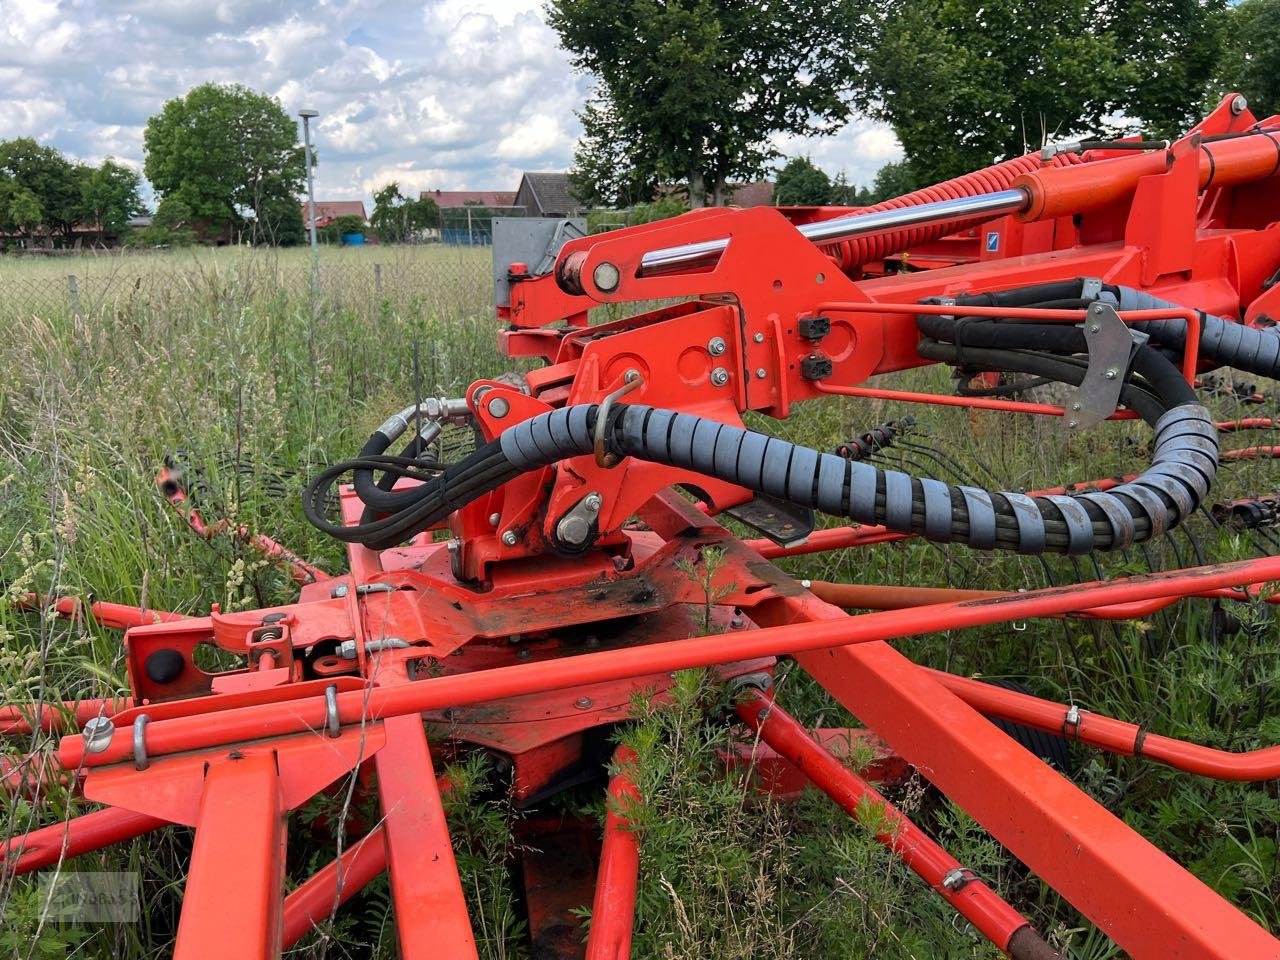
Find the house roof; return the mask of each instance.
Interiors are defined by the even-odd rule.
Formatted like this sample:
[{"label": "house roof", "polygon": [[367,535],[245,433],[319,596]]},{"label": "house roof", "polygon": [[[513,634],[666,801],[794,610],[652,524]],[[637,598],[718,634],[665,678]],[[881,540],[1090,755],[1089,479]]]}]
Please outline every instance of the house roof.
[{"label": "house roof", "polygon": [[549,212],[563,214],[579,210],[581,206],[572,195],[569,175],[565,172],[525,172],[522,178],[522,187],[527,184],[537,203],[540,212]]},{"label": "house roof", "polygon": [[427,190],[421,192],[420,199],[432,198],[440,208],[451,208],[477,204],[487,207],[509,207],[515,205],[516,193],[505,191],[455,191]]},{"label": "house roof", "polygon": [[735,206],[744,208],[773,205],[774,183],[765,180],[744,184],[728,184],[729,196],[729,203]]},{"label": "house roof", "polygon": [[[342,216],[356,216],[364,220],[368,219],[363,201],[359,200],[342,200],[340,201],[316,201],[315,208],[316,224],[325,223]],[[308,203],[302,202],[304,225],[307,221],[308,209]]]}]

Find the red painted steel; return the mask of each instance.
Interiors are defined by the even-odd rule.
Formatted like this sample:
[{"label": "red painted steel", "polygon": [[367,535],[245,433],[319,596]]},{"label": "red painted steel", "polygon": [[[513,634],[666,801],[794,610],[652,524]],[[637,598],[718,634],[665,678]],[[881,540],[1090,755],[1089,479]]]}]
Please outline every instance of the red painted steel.
[{"label": "red painted steel", "polygon": [[357,894],[387,867],[387,849],[384,828],[380,823],[363,837],[349,840],[341,855],[321,869],[287,896],[283,906],[283,948],[290,948],[315,927],[327,921],[341,905]]},{"label": "red painted steel", "polygon": [[[456,510],[444,524],[452,543],[433,542],[433,530],[382,553],[352,545],[347,575],[333,579],[264,535],[193,511],[176,478],[160,476],[163,491],[202,537],[225,530],[284,562],[301,587],[297,604],[189,618],[109,604],[23,597],[23,604],[126,628],[129,698],[2,708],[0,735],[63,734],[53,777],[30,756],[3,770],[6,789],[64,785],[112,807],[11,840],[11,862],[31,870],[56,853],[87,850],[171,821],[198,827],[175,955],[275,956],[387,865],[402,957],[477,955],[435,773],[435,760],[482,748],[509,758],[513,800],[523,804],[599,773],[605,727],[626,721],[629,698],[647,687],[661,696],[674,669],[714,666],[724,678],[771,671],[774,656],[790,654],[888,744],[1135,958],[1280,957],[1277,941],[989,723],[974,707],[1043,729],[1065,726],[1080,741],[1229,780],[1276,776],[1280,747],[1233,755],[1146,733],[1130,724],[1038,700],[920,669],[888,645],[903,637],[1045,616],[1137,617],[1186,597],[1278,602],[1263,584],[1280,578],[1280,556],[1011,595],[815,583],[814,592],[837,602],[897,608],[850,618],[767,563],[772,558],[904,539],[875,525],[819,530],[800,546],[736,540],[667,488],[691,486],[712,515],[750,499],[750,491],[687,471],[628,458],[609,469],[588,454],[524,475]],[[785,418],[797,402],[840,396],[1058,416],[1060,408],[991,398],[947,397],[868,386],[869,377],[924,365],[914,316],[955,310],[923,300],[1094,276],[1149,292],[1179,309],[1123,312],[1126,323],[1176,316],[1188,324],[1181,374],[1194,382],[1202,311],[1260,327],[1277,314],[1277,140],[1248,132],[1256,119],[1227,98],[1187,138],[1147,155],[1104,150],[1039,166],[1028,157],[895,202],[896,208],[1016,181],[1028,194],[1026,209],[944,238],[938,229],[898,229],[843,245],[835,261],[794,227],[849,211],[713,210],[567,242],[546,277],[514,269],[502,348],[546,361],[518,384],[496,379],[472,383],[465,398],[486,441],[527,419],[568,404],[597,403],[636,371],[638,387],[622,401],[676,409],[737,426],[748,411]],[[281,887],[286,812],[356,768],[374,777],[384,820],[285,901]],[[636,889],[637,844],[615,803],[606,826],[589,951],[591,960],[626,956]],[[877,794],[778,712],[761,726],[766,739],[849,805]],[[943,893],[1013,955],[1037,955],[1022,917],[975,882]],[[887,838],[937,886],[954,861],[905,821]],[[590,492],[601,500],[592,542],[572,556],[557,545],[557,523]],[[685,571],[711,548],[725,551],[708,631],[689,613],[705,604]],[[713,241],[724,251],[685,268],[641,270],[651,251]],[[548,897],[546,862],[528,871],[531,916],[549,930],[567,898]],[[1081,311],[965,307],[972,316],[1077,323]],[[676,300],[672,304],[590,327],[591,308]],[[199,668],[195,651],[209,643],[244,666],[220,672]],[[340,498],[345,523],[355,523],[364,507],[349,489]],[[1221,423],[1221,431],[1271,428],[1267,417]],[[79,728],[100,715],[113,723],[89,741]],[[800,322],[821,317],[831,329],[812,341]],[[624,753],[610,793],[629,794]],[[1270,456],[1275,448],[1250,446],[1222,459]],[[815,361],[830,361],[830,376],[806,376]]]},{"label": "red painted steel", "polygon": [[[827,622],[771,626],[766,629],[655,643],[638,648],[583,654],[563,660],[512,665],[472,674],[438,677],[369,691],[355,690],[336,695],[339,720],[346,725],[511,696],[521,696],[651,673],[707,666],[733,659],[788,655],[921,634],[1066,613],[1082,607],[1082,597],[1095,606],[1180,595],[1184,592],[1259,583],[1280,578],[1280,556],[1028,592],[1006,598],[938,604],[904,610],[879,612]],[[323,728],[326,712],[323,697],[294,699],[286,704],[265,703],[221,711],[216,727],[203,714],[152,721],[148,729],[148,748],[153,756]],[[93,767],[120,762],[132,756],[132,745],[119,736],[98,753],[87,753],[82,736],[68,736],[61,741],[57,757],[66,768]]]},{"label": "red painted steel", "polygon": [[939,683],[966,702],[985,714],[999,716],[1027,726],[1126,756],[1135,756],[1161,763],[1189,773],[1221,780],[1255,782],[1280,778],[1280,745],[1236,753],[1151,733],[1143,726],[1119,720],[1089,711],[1077,709],[1074,716],[1068,706],[966,678],[923,668]]},{"label": "red painted steel", "polygon": [[758,691],[748,688],[736,705],[737,714],[768,744],[806,773],[814,783],[856,820],[872,824],[878,841],[892,851],[987,938],[1006,954],[1014,935],[1030,925],[1029,921],[937,844],[869,784],[815,741],[795,719]]},{"label": "red painted steel", "polygon": [[176,960],[209,960],[230,957],[249,959],[278,957],[281,950],[281,913],[285,847],[285,812],[274,754],[264,752],[242,757],[231,756],[208,764],[174,954]]},{"label": "red painted steel", "polygon": [[0,874],[17,875],[44,868],[104,847],[129,840],[168,825],[163,819],[120,808],[107,807],[10,838],[0,852]]},{"label": "red painted steel", "polygon": [[629,957],[634,921],[639,865],[639,838],[631,824],[628,811],[640,801],[639,793],[627,770],[637,759],[630,748],[621,745],[614,753],[613,762],[617,771],[609,781],[607,811],[585,960],[625,960]]}]

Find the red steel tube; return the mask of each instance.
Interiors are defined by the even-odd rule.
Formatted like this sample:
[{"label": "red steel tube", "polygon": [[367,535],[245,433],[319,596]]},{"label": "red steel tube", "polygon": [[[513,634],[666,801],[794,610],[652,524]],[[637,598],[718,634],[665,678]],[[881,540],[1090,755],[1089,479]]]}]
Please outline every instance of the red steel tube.
[{"label": "red steel tube", "polygon": [[958,697],[984,714],[995,715],[1046,732],[1067,737],[1115,753],[1156,761],[1185,772],[1221,780],[1252,782],[1280,778],[1280,746],[1235,753],[1146,732],[1141,726],[1080,709],[1078,722],[1071,720],[1068,706],[963,677],[921,668]]},{"label": "red steel tube", "polygon": [[114,844],[126,841],[167,825],[165,820],[116,807],[105,808],[11,838],[0,851],[0,874],[14,875],[23,874]]},{"label": "red steel tube", "polygon": [[[1154,152],[1091,162],[1084,168],[1070,169],[1046,167],[1026,172],[1011,182],[1010,187],[1027,191],[1029,202],[1018,218],[1025,221],[1072,215],[1102,208],[1132,194],[1141,178],[1166,173],[1173,159],[1167,151]],[[1255,135],[1203,144],[1198,152],[1200,190],[1234,185],[1263,179],[1279,173],[1276,144],[1270,136]]]},{"label": "red steel tube", "polygon": [[[105,626],[117,629],[127,629],[132,627],[186,619],[187,615],[167,611],[122,604],[95,601],[87,605],[87,609],[96,621]],[[71,619],[83,616],[86,606],[79,598],[63,596],[57,597],[42,597],[29,593],[22,596],[16,606],[22,610],[52,609],[60,618]]]},{"label": "red steel tube", "polygon": [[[1041,164],[1038,152],[1004,161],[980,170],[885,201],[860,211],[866,213],[910,207],[936,201],[951,200],[1008,189],[1020,175],[1036,170]],[[836,258],[842,269],[847,270],[951,233],[984,218],[978,217],[976,221],[949,222],[942,224],[926,224],[885,233],[852,238],[824,248]],[[1051,161],[1055,167],[1073,166],[1084,162],[1077,154],[1060,154]]]},{"label": "red steel tube", "polygon": [[64,701],[59,705],[33,703],[0,707],[0,736],[11,736],[32,733],[34,723],[44,732],[64,732],[72,722],[77,730],[89,720],[98,716],[109,716],[133,707],[132,698],[122,697],[113,699],[91,699],[76,701]]},{"label": "red steel tube", "polygon": [[387,868],[387,855],[383,826],[377,825],[367,834],[348,845],[340,857],[328,863],[285,898],[283,913],[283,945],[286,950],[291,947],[314,927],[331,916],[338,906],[344,904]]},{"label": "red steel tube", "polygon": [[606,817],[585,960],[626,960],[630,957],[639,869],[639,840],[627,816],[628,805],[640,802],[639,793],[627,771],[637,758],[630,748],[619,745],[612,758],[619,772],[610,779],[608,790],[609,804]]},{"label": "red steel tube", "polygon": [[1280,446],[1254,446],[1245,448],[1223,451],[1220,455],[1220,461],[1233,461],[1263,459],[1268,459],[1280,457]]},{"label": "red steel tube", "polygon": [[[339,723],[356,724],[382,718],[646,675],[759,657],[775,656],[1030,618],[1055,616],[1087,605],[1104,606],[1280,579],[1280,557],[1263,558],[1029,592],[1005,598],[937,604],[906,610],[880,612],[816,623],[798,623],[724,635],[713,635],[428,679],[412,683],[336,694]],[[326,722],[325,697],[312,697],[218,711],[216,724],[203,714],[154,721],[147,728],[147,751],[152,756],[322,729]],[[67,770],[115,763],[132,757],[132,737],[116,734],[100,753],[87,753],[83,736],[73,735],[62,738],[57,757]]]},{"label": "red steel tube", "polygon": [[[890,586],[871,584],[847,584],[809,581],[809,589],[820,599],[837,606],[876,610],[904,609],[936,603],[1015,596],[1014,592],[1002,591]],[[1182,599],[1179,595],[1132,603],[1086,608],[1065,615],[1097,619],[1122,620],[1149,615]]]},{"label": "red steel tube", "polygon": [[875,839],[895,854],[1003,952],[1010,953],[1010,943],[1018,931],[1031,927],[1028,920],[970,872],[880,794],[810,736],[803,726],[759,691],[748,689],[736,706],[737,714],[773,749],[792,763],[856,820],[861,821],[869,803],[877,816]]}]

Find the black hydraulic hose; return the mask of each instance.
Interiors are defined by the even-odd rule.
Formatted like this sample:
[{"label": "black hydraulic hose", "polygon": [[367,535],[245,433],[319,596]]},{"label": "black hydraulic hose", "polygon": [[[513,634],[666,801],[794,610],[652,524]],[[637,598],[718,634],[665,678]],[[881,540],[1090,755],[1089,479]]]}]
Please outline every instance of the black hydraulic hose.
[{"label": "black hydraulic hose", "polygon": [[[1044,306],[1048,302],[1075,301],[1082,305],[1098,301],[1109,303],[1121,311],[1160,309],[1187,309],[1183,306],[1126,286],[1100,284],[1094,280],[1080,278],[987,293],[954,297],[958,311],[967,306]],[[1201,316],[1200,356],[1203,360],[1275,379],[1280,377],[1280,326],[1255,328],[1221,317],[1199,311]],[[1135,328],[1147,333],[1154,342],[1162,346],[1181,351],[1186,347],[1187,324],[1183,317],[1135,322]]]},{"label": "black hydraulic hose", "polygon": [[[1059,324],[1034,324],[1015,322],[1004,322],[947,316],[918,316],[917,325],[926,336],[956,344],[958,362],[965,360],[965,351],[970,347],[984,347],[996,349],[1035,350],[1056,354],[1087,353],[1084,331],[1076,327]],[[1148,347],[1138,348],[1133,361],[1133,370],[1148,382],[1167,408],[1183,403],[1196,403],[1197,398],[1193,388],[1185,381],[1177,368],[1158,352]]]},{"label": "black hydraulic hose", "polygon": [[[698,416],[636,405],[617,406],[605,432],[607,447],[616,454],[671,465],[829,513],[942,542],[960,541],[978,549],[1006,549],[1028,554],[1051,552],[1075,554],[1123,547],[1161,534],[1193,511],[1206,496],[1217,464],[1216,432],[1206,410],[1197,404],[1178,404],[1156,420],[1153,466],[1135,480],[1107,491],[1093,491],[1077,496],[1030,497],[1022,493],[989,491],[883,469]],[[303,507],[311,523],[339,538],[384,550],[434,525],[460,507],[522,473],[571,457],[592,453],[597,406],[577,404],[521,422],[440,476],[430,476],[414,489],[418,502],[379,520],[347,528],[331,524],[319,513],[324,493],[343,465],[332,467],[310,484]],[[1052,361],[1027,357],[1019,366],[1041,367]],[[1067,365],[1064,375],[1084,376],[1079,367]],[[361,470],[380,461],[355,461]]]}]

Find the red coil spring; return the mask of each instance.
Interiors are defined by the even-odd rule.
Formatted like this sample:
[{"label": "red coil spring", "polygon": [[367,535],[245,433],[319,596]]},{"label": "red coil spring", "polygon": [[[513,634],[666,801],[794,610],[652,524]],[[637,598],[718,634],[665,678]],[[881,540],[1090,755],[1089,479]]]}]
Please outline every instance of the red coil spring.
[{"label": "red coil spring", "polygon": [[[917,205],[928,202],[956,199],[1009,189],[1014,179],[1023,174],[1040,168],[1042,164],[1038,153],[1031,153],[871,206],[859,212],[875,212]],[[883,234],[862,236],[840,241],[826,249],[847,272],[869,261],[879,260],[898,252],[952,233],[987,218],[980,217],[970,221],[921,225]],[[1049,165],[1064,166],[1084,162],[1078,154],[1066,153],[1056,155]]]}]

